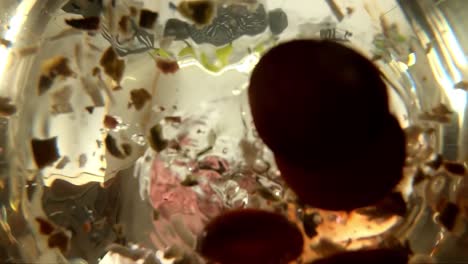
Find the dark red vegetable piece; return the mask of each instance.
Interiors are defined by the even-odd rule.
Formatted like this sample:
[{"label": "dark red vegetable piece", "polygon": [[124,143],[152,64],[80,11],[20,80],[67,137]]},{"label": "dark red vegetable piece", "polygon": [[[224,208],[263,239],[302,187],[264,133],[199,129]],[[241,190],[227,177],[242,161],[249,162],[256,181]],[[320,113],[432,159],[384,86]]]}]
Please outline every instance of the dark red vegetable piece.
[{"label": "dark red vegetable piece", "polygon": [[397,121],[389,112],[387,89],[376,66],[366,58],[355,51],[336,42],[317,40],[298,40],[282,44],[272,49],[263,56],[252,73],[249,90],[249,100],[255,125],[261,138],[273,151],[283,178],[303,202],[315,207],[332,210],[349,210],[374,204],[385,197],[401,179],[405,156],[405,137]]}]

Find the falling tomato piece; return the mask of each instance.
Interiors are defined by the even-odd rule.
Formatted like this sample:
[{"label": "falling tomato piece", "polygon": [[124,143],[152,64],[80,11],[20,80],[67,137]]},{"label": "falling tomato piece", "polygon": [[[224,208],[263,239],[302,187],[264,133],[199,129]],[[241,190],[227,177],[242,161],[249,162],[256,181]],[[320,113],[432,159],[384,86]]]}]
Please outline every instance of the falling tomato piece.
[{"label": "falling tomato piece", "polygon": [[232,211],[219,216],[210,222],[205,228],[205,232],[199,243],[199,252],[206,258],[212,261],[225,264],[235,264],[242,263],[246,264],[263,263],[267,263],[278,264],[287,263],[299,257],[302,253],[304,240],[301,233],[297,226],[290,222],[283,215],[265,211],[253,209],[246,209]]},{"label": "falling tomato piece", "polygon": [[268,147],[274,152],[276,161],[283,178],[302,202],[314,207],[331,210],[350,210],[374,204],[390,193],[402,177],[402,169],[406,155],[404,134],[396,118],[390,114],[388,99],[387,88],[380,75],[379,69],[369,60],[357,52],[339,43],[321,40],[297,40],[278,45],[263,56],[252,72],[249,88],[249,100],[255,125],[259,135]]}]

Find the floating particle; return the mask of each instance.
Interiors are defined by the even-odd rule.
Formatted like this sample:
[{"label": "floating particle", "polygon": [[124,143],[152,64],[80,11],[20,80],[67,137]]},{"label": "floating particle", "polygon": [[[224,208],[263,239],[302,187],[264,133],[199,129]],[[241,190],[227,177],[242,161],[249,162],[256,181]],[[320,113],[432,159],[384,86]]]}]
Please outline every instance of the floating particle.
[{"label": "floating particle", "polygon": [[146,89],[142,88],[138,89],[134,89],[130,92],[130,96],[131,102],[134,106],[136,110],[140,110],[144,107],[147,102],[151,100],[152,96],[151,95]]},{"label": "floating particle", "polygon": [[148,29],[152,29],[155,23],[158,18],[159,14],[150,10],[144,9],[143,8],[140,12],[139,25],[140,27]]},{"label": "floating particle", "polygon": [[450,231],[454,229],[458,214],[459,214],[460,210],[458,206],[455,203],[449,202],[444,207],[442,211],[441,211],[438,219],[441,224]]},{"label": "floating particle", "polygon": [[87,158],[86,154],[82,153],[82,155],[81,153],[78,160],[79,166],[79,168],[81,168],[85,166],[87,162]]},{"label": "floating particle", "polygon": [[164,139],[162,131],[162,126],[159,124],[157,124],[151,128],[150,131],[150,145],[155,151],[160,152],[167,148],[168,144],[168,141]]},{"label": "floating particle", "polygon": [[15,105],[13,104],[11,104],[11,99],[6,97],[0,97],[0,117],[5,117],[10,116],[16,113],[17,109]]},{"label": "floating particle", "polygon": [[103,1],[101,0],[89,0],[85,1],[69,0],[62,8],[62,10],[68,13],[76,14],[81,15],[85,17],[95,16],[99,16],[101,13],[103,9]]},{"label": "floating particle", "polygon": [[353,7],[346,7],[347,15],[349,16],[353,14],[355,10]]},{"label": "floating particle", "polygon": [[31,47],[27,47],[18,49],[18,54],[23,57],[28,56],[34,54],[36,54],[38,52],[39,48],[38,46],[29,46]]},{"label": "floating particle", "polygon": [[124,33],[128,33],[129,29],[130,22],[130,18],[127,16],[122,16],[118,23],[120,31],[122,31]]},{"label": "floating particle", "polygon": [[130,156],[132,153],[132,146],[128,143],[123,143],[121,146],[122,149],[126,156]]},{"label": "floating particle", "polygon": [[182,118],[179,116],[168,116],[164,118],[165,122],[170,123],[180,124],[182,122]]},{"label": "floating particle", "polygon": [[156,63],[157,67],[162,73],[167,74],[173,74],[179,70],[179,66],[177,62],[178,61],[173,61],[165,59],[158,58],[157,60],[156,58]]},{"label": "floating particle", "polygon": [[138,11],[136,7],[132,6],[129,7],[130,15],[134,17],[138,15]]},{"label": "floating particle", "polygon": [[65,23],[70,26],[77,29],[84,30],[98,30],[99,28],[99,24],[100,20],[99,17],[84,17],[86,18],[74,19],[65,19]]},{"label": "floating particle", "polygon": [[421,182],[425,180],[426,178],[427,180],[427,175],[424,173],[422,169],[418,167],[416,170],[415,174],[413,178],[413,185],[416,185]]},{"label": "floating particle", "polygon": [[458,89],[462,89],[463,90],[468,91],[468,81],[461,81],[457,83],[456,83],[454,87],[454,88]]},{"label": "floating particle", "polygon": [[68,77],[73,76],[73,71],[69,68],[68,63],[68,59],[62,56],[58,56],[45,60],[42,64],[41,69],[41,73],[38,86],[38,94],[41,95],[50,89],[52,85],[55,78],[59,76]]},{"label": "floating particle", "polygon": [[438,115],[442,115],[453,114],[453,111],[448,108],[445,104],[441,103],[432,109],[432,113]]},{"label": "floating particle", "polygon": [[38,168],[40,169],[49,165],[57,161],[60,157],[57,146],[57,137],[46,139],[31,139],[31,145],[35,161]]},{"label": "floating particle", "polygon": [[109,115],[105,115],[103,123],[105,128],[110,129],[115,129],[119,124],[118,120],[114,117]]},{"label": "floating particle", "polygon": [[[433,42],[428,42],[430,43],[427,43],[425,51],[426,54],[430,53],[433,48]],[[456,86],[455,87],[456,89]]]},{"label": "floating particle", "polygon": [[10,48],[12,46],[12,42],[8,40],[1,38],[0,39],[0,45],[2,45],[6,47],[6,48]]},{"label": "floating particle", "polygon": [[105,52],[104,52],[100,60],[100,65],[104,68],[104,72],[115,81],[115,82],[120,83],[121,79],[122,79],[125,68],[125,64],[124,60],[119,59],[111,45]]},{"label": "floating particle", "polygon": [[443,156],[439,154],[435,154],[430,160],[424,164],[435,170],[439,169],[444,162],[444,160]]},{"label": "floating particle", "polygon": [[278,8],[268,12],[268,17],[270,32],[271,30],[272,34],[277,35],[281,34],[288,26],[288,19],[287,15],[282,9]]},{"label": "floating particle", "polygon": [[369,264],[407,264],[409,258],[408,253],[400,250],[390,249],[376,249],[372,250],[366,250],[352,251],[341,253],[322,259],[316,260],[308,264],[346,264],[350,263]]},{"label": "floating particle", "polygon": [[70,161],[69,157],[67,156],[63,156],[65,157],[62,157],[58,163],[55,168],[58,169],[63,169]]},{"label": "floating particle", "polygon": [[444,168],[449,172],[458,175],[465,175],[466,173],[466,167],[463,163],[446,161],[443,164]]},{"label": "floating particle", "polygon": [[35,219],[37,223],[38,222],[39,225],[39,229],[40,233],[45,235],[49,235],[55,230],[55,226],[50,221],[45,219],[41,217],[36,217]]},{"label": "floating particle", "polygon": [[59,230],[50,235],[48,239],[48,246],[51,248],[57,248],[63,253],[67,252],[70,246],[70,239],[68,235],[63,231]]},{"label": "floating particle", "polygon": [[99,67],[94,67],[92,71],[92,75],[95,76],[95,77],[100,75],[101,71]]},{"label": "floating particle", "polygon": [[302,252],[303,246],[303,238],[301,233],[297,226],[290,222],[282,215],[266,211],[251,209],[237,210],[228,212],[217,217],[206,225],[204,235],[200,239],[198,248],[201,255],[211,261],[227,264],[242,263],[246,264],[269,263],[278,263],[278,260],[287,263],[299,257]]},{"label": "floating particle", "polygon": [[83,224],[82,228],[83,232],[88,233],[92,230],[92,226],[90,222],[91,221],[85,221]]},{"label": "floating particle", "polygon": [[113,156],[120,159],[124,159],[125,157],[125,156],[120,150],[115,139],[115,138],[108,134],[105,139],[105,143],[107,151]]},{"label": "floating particle", "polygon": [[304,231],[309,238],[312,238],[318,235],[317,228],[323,221],[319,213],[315,212],[313,213],[304,213],[303,219],[302,222],[304,230]]},{"label": "floating particle", "polygon": [[452,117],[453,111],[449,109],[446,105],[445,105],[441,103],[435,107],[429,112],[424,112],[418,115],[418,118],[423,121],[437,122],[440,123],[449,123],[452,119]]},{"label": "floating particle", "polygon": [[88,111],[89,114],[92,114],[94,111],[94,107],[92,106],[88,106],[84,108],[86,109],[84,110]]},{"label": "floating particle", "polygon": [[74,112],[71,104],[70,101],[72,95],[72,91],[71,87],[67,85],[68,86],[65,86],[61,89],[51,94],[51,105],[52,111],[50,111],[54,114],[62,114]]},{"label": "floating particle", "polygon": [[179,3],[177,9],[181,15],[195,23],[197,25],[207,25],[211,23],[215,15],[216,9],[215,3],[211,0],[186,0]]}]

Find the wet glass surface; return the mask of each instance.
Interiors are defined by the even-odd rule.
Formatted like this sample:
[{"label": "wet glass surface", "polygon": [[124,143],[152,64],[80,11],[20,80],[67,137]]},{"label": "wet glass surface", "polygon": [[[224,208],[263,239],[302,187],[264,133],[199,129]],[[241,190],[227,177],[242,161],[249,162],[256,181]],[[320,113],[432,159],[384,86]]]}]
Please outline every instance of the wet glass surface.
[{"label": "wet glass surface", "polygon": [[[301,229],[305,241],[303,254],[295,263],[304,263],[343,251],[377,247],[382,244],[408,241],[415,256],[445,263],[468,261],[466,224],[468,191],[466,180],[466,125],[465,121],[467,78],[465,19],[460,13],[468,4],[464,0],[339,1],[266,0],[262,1],[197,1],[205,5],[195,6],[185,1],[107,0],[100,1],[13,0],[0,3],[0,190],[0,258],[9,263],[159,263],[206,263],[197,253],[197,244],[206,224],[223,212],[243,208],[263,209],[284,215]],[[302,205],[282,180],[270,150],[262,143],[253,125],[246,93],[250,72],[263,54],[276,45],[291,39],[328,38],[354,48],[376,63],[387,80],[391,110],[406,131],[408,156],[404,179],[397,188],[408,210],[398,215],[392,206],[360,209],[350,212],[327,211]]]}]

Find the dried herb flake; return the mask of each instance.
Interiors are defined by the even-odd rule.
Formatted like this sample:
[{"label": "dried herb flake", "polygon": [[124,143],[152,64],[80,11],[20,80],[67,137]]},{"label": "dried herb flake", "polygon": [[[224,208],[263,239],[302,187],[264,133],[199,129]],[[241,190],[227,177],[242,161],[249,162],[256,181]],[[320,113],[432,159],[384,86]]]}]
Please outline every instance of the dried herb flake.
[{"label": "dried herb flake", "polygon": [[99,24],[100,20],[99,17],[84,17],[86,18],[74,19],[65,19],[65,23],[70,26],[77,29],[84,30],[95,30],[99,29]]},{"label": "dried herb flake", "polygon": [[62,253],[64,253],[68,251],[69,247],[69,237],[62,231],[58,231],[49,236],[48,241],[48,246],[51,248],[59,248]]},{"label": "dried herb flake", "polygon": [[446,228],[450,231],[454,228],[456,221],[456,219],[460,211],[458,206],[452,202],[448,202],[442,211],[439,216],[439,222]]},{"label": "dried herb flake", "polygon": [[143,8],[140,12],[139,26],[143,28],[150,29],[152,29],[154,25],[154,24],[158,18],[159,14],[150,10],[144,9]]},{"label": "dried herb flake", "polygon": [[68,77],[72,76],[73,72],[68,65],[68,59],[62,56],[57,56],[44,61],[41,67],[41,73],[38,86],[38,94],[41,95],[50,89],[52,85],[55,78],[59,76]]},{"label": "dried herb flake", "polygon": [[115,129],[119,124],[119,123],[115,117],[109,115],[105,115],[103,123],[105,127],[105,128],[110,129]]},{"label": "dried herb flake", "polygon": [[4,117],[9,116],[10,116],[16,113],[17,109],[15,105],[11,104],[11,99],[6,97],[0,97],[0,116]]},{"label": "dried herb flake", "polygon": [[180,14],[189,19],[198,25],[205,25],[210,24],[212,20],[216,11],[215,3],[210,0],[196,0],[194,1],[183,1],[179,4],[177,8]]},{"label": "dried herb flake", "polygon": [[149,100],[151,100],[152,97],[146,89],[142,88],[138,89],[135,89],[130,92],[131,101],[134,106],[135,106],[136,110],[141,110]]},{"label": "dried herb flake", "polygon": [[168,144],[168,141],[164,139],[162,131],[162,126],[159,124],[157,124],[150,129],[150,139],[149,141],[151,146],[155,151],[160,152],[167,148]]},{"label": "dried herb flake", "polygon": [[116,53],[112,47],[109,47],[103,54],[100,60],[100,65],[104,68],[104,72],[109,76],[115,81],[118,83],[121,81],[125,68],[125,64],[124,60],[119,59]]},{"label": "dried herb flake", "polygon": [[173,61],[159,58],[159,59],[156,60],[156,64],[159,70],[161,70],[162,73],[167,74],[172,74],[176,73],[179,69],[179,65],[178,65],[177,61]]},{"label": "dried herb flake", "polygon": [[39,226],[39,230],[41,234],[48,235],[52,233],[55,229],[54,225],[49,221],[41,217],[36,217],[35,219],[37,223],[38,221]]},{"label": "dried herb flake", "polygon": [[113,137],[109,134],[108,134],[105,139],[105,143],[107,151],[116,158],[123,159],[125,158],[125,156],[120,150],[114,137]]},{"label": "dried herb flake", "polygon": [[57,146],[57,137],[42,140],[40,139],[32,139],[31,144],[35,162],[38,168],[42,168],[51,164],[58,160],[60,157]]}]

